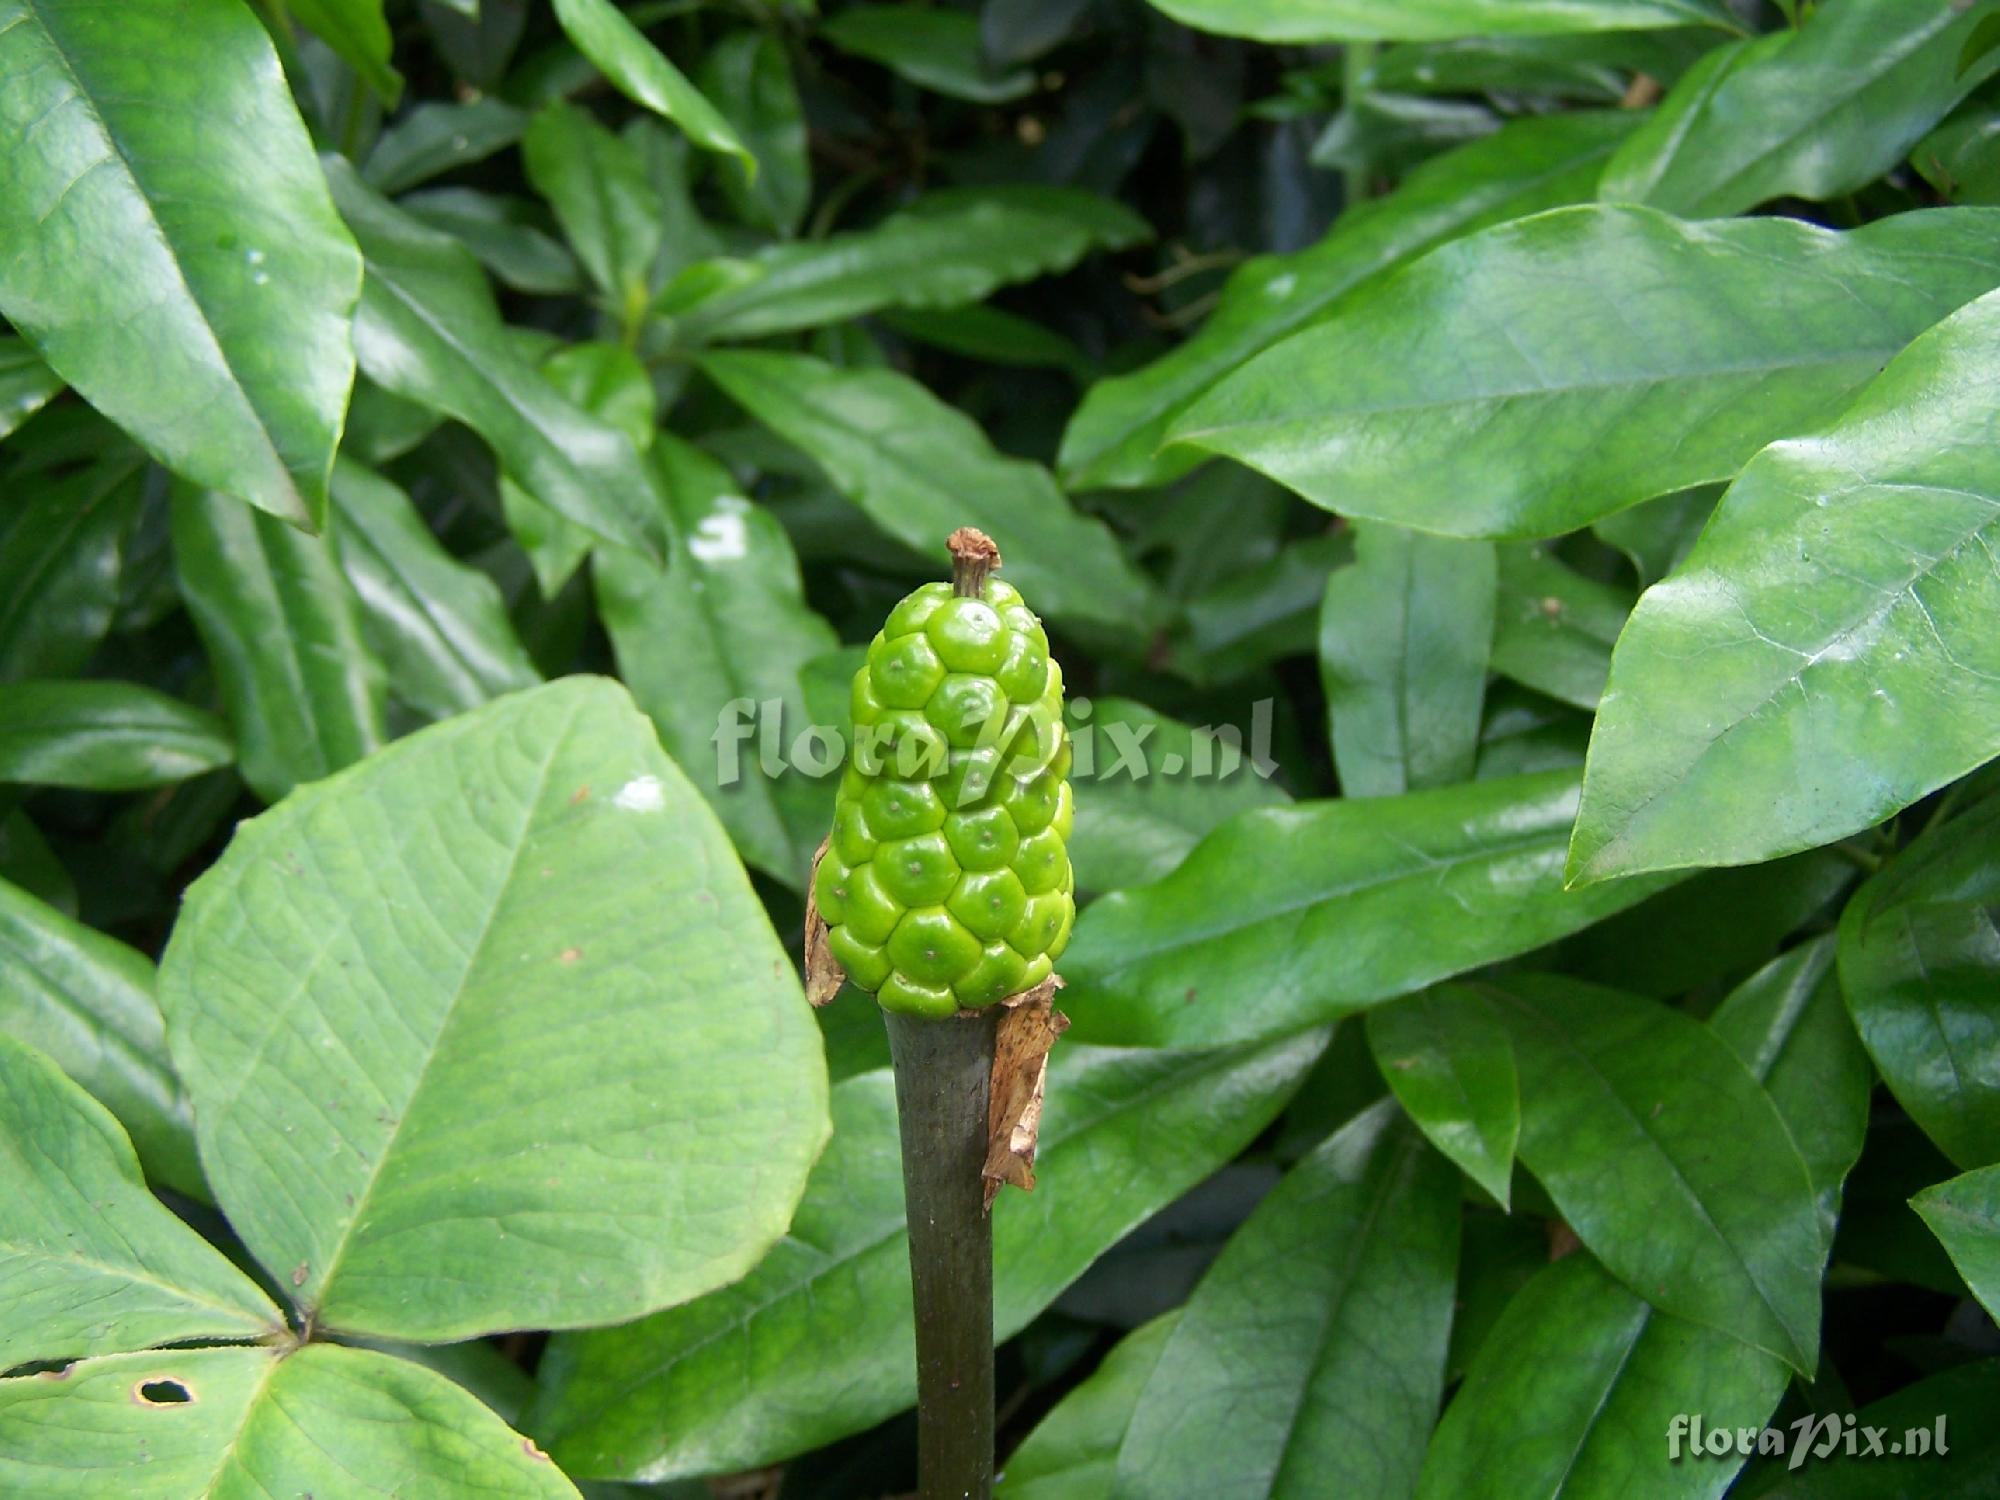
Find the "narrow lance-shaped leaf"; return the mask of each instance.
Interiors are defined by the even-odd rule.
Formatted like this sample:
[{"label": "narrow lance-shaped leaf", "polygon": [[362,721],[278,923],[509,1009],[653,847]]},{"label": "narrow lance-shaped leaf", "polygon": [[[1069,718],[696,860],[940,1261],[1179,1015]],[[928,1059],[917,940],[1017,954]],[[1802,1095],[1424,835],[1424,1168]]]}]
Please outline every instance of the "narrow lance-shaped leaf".
[{"label": "narrow lance-shaped leaf", "polygon": [[1674,866],[1751,863],[1828,842],[1869,826],[1993,757],[2000,736],[2000,555],[2000,414],[1990,396],[2000,372],[2000,296],[1987,295],[1935,327],[1894,360],[1838,420],[1816,436],[1774,444],[1745,469],[1679,570],[1644,594],[1615,650],[1609,686],[1593,733],[1586,787],[1568,868],[1577,881]]},{"label": "narrow lance-shaped leaf", "polygon": [[271,518],[242,510],[221,495],[182,489],[173,498],[173,547],[178,582],[209,655],[237,741],[242,775],[265,801],[277,801],[300,782],[315,780],[365,756],[387,741],[382,671],[364,642],[358,601],[337,563],[330,538],[307,536]]},{"label": "narrow lance-shaped leaf", "polygon": [[200,0],[176,7],[64,5],[4,0],[0,12],[0,216],[0,309],[66,382],[180,474],[305,526],[317,525],[354,375],[349,323],[359,286],[359,257],[331,205],[269,37],[252,12],[231,0]]},{"label": "narrow lance-shaped leaf", "polygon": [[1710,1430],[1760,1427],[1785,1391],[1788,1371],[1781,1360],[1746,1347],[1728,1335],[1660,1312],[1619,1284],[1585,1254],[1577,1253],[1545,1268],[1513,1298],[1484,1341],[1433,1437],[1416,1492],[1418,1500],[1516,1500],[1528,1494],[1555,1500],[1619,1500],[1642,1493],[1650,1500],[1713,1500],[1728,1487],[1740,1463],[1692,1454],[1684,1443],[1677,1458],[1671,1446],[1675,1418],[1698,1414]]},{"label": "narrow lance-shaped leaf", "polygon": [[821,1043],[790,966],[719,826],[620,687],[601,679],[574,678],[507,697],[411,736],[241,826],[225,855],[192,886],[163,961],[161,991],[171,1048],[193,1103],[209,1180],[241,1239],[324,1328],[446,1342],[500,1329],[624,1321],[735,1279],[752,1265],[786,1225],[827,1128]]},{"label": "narrow lance-shaped leaf", "polygon": [[46,477],[16,479],[0,512],[0,680],[28,677],[58,677],[80,672],[109,630],[116,610],[126,548],[142,506],[144,460],[134,449],[106,456],[78,473],[54,481]]},{"label": "narrow lance-shaped leaf", "polygon": [[1151,0],[1159,9],[1185,24],[1203,30],[1280,44],[1364,40],[1407,41],[1493,35],[1540,35],[1684,26],[1735,27],[1735,20],[1718,0]]},{"label": "narrow lance-shaped leaf", "polygon": [[1825,200],[1858,190],[1899,163],[1911,146],[2000,63],[1991,53],[1969,68],[1960,63],[1967,41],[1993,8],[1986,4],[1909,4],[1906,0],[1824,0],[1796,32],[1780,31],[1707,60],[1689,73],[1607,166],[1599,194],[1604,198],[1638,201],[1687,217],[1721,217],[1781,196]]},{"label": "narrow lance-shaped leaf", "polygon": [[736,156],[753,175],[757,164],[723,116],[610,0],[553,0],[557,19],[576,47],[624,94],[678,125],[699,147]]},{"label": "narrow lance-shaped leaf", "polygon": [[464,103],[420,103],[383,131],[360,166],[361,177],[375,190],[386,195],[398,195],[449,170],[478,162],[519,141],[531,118],[527,112],[494,97],[486,96]]},{"label": "narrow lance-shaped leaf", "polygon": [[[892,1077],[881,1070],[848,1079],[834,1089],[835,1134],[786,1238],[747,1278],[727,1290],[628,1327],[557,1337],[541,1367],[543,1394],[529,1425],[571,1473],[651,1482],[760,1466],[871,1426],[911,1403],[916,1391],[908,1264]],[[1252,1048],[1185,1054],[1060,1047],[1053,1053],[1034,1194],[1012,1194],[995,1203],[995,1325],[1002,1340],[1022,1329],[1112,1244],[1235,1155],[1269,1123],[1325,1044],[1320,1032]],[[815,1350],[840,1349],[840,1380],[829,1383]]]},{"label": "narrow lance-shaped leaf", "polygon": [[552,208],[572,248],[609,304],[610,314],[633,327],[650,294],[649,278],[663,238],[656,193],[644,158],[628,141],[604,128],[582,109],[557,100],[537,115],[522,140],[522,158],[530,181]]},{"label": "narrow lance-shaped leaf", "polygon": [[1541,546],[1514,545],[1500,549],[1491,665],[1497,673],[1559,700],[1587,710],[1595,710],[1602,696],[1614,644],[1634,606],[1630,591],[1583,576],[1554,558]]},{"label": "narrow lance-shaped leaf", "polygon": [[788,237],[796,233],[810,203],[812,186],[807,124],[785,44],[775,32],[746,28],[725,34],[704,54],[699,75],[703,92],[712,99],[757,161],[757,172],[749,173],[739,162],[724,166],[720,183],[726,195],[745,221],[763,224]]},{"label": "narrow lance-shaped leaf", "polygon": [[13,885],[0,880],[0,1031],[45,1053],[119,1119],[150,1177],[197,1200],[207,1196],[195,1150],[191,1112],[168,1057],[163,1022],[154,996],[154,967],[143,954],[65,915]]},{"label": "narrow lance-shaped leaf", "polygon": [[1819,1277],[1824,1251],[1812,1181],[1772,1100],[1715,1032],[1669,1006],[1555,976],[1512,975],[1486,990],[1514,1045],[1522,1108],[1519,1152],[1583,1243],[1630,1288],[1656,1306],[1765,1351],[1810,1375],[1818,1358]]},{"label": "narrow lance-shaped leaf", "polygon": [[1559,770],[1387,798],[1311,802],[1239,814],[1207,837],[1172,875],[1151,886],[1109,894],[1085,908],[1063,963],[1077,1035],[1131,1045],[1200,1045],[1276,1033],[1328,1020],[1554,940],[1662,889],[1658,879],[1574,893],[1560,887],[1561,857],[1575,813],[1579,776]]},{"label": "narrow lance-shaped leaf", "polygon": [[1103,379],[1088,390],[1064,433],[1058,463],[1065,481],[1075,487],[1141,487],[1165,482],[1200,462],[1193,449],[1161,450],[1171,423],[1189,403],[1253,356],[1329,314],[1345,295],[1437,244],[1477,229],[1549,208],[1590,200],[1604,161],[1637,121],[1631,112],[1591,112],[1533,117],[1509,123],[1492,137],[1460,147],[1418,168],[1387,198],[1344,210],[1325,239],[1302,251],[1256,258],[1237,269],[1226,282],[1217,308],[1187,342],[1136,371]]},{"label": "narrow lance-shaped leaf", "polygon": [[1389,1100],[1361,1114],[1296,1165],[1238,1229],[1190,1298],[1140,1395],[1117,1459],[1117,1500],[1175,1500],[1193,1494],[1225,1500],[1410,1492],[1440,1399],[1456,1277],[1460,1208],[1457,1177]]},{"label": "narrow lance-shaped leaf", "polygon": [[1044,613],[1103,621],[1130,630],[1144,626],[1157,607],[1145,579],[1123,554],[1103,523],[1077,514],[1043,467],[997,453],[975,422],[940,401],[920,384],[891,370],[846,370],[807,355],[730,351],[706,355],[701,366],[733,399],[821,465],[837,488],[885,531],[927,556],[959,525],[975,524],[1000,544],[1007,576]]},{"label": "narrow lance-shaped leaf", "polygon": [[1286,340],[1221,383],[1177,419],[1170,438],[1240,459],[1330,510],[1458,536],[1531,537],[1564,533],[1652,496],[1733,477],[1764,444],[1826,420],[1895,353],[1938,319],[2000,282],[2000,213],[1956,208],[1901,214],[1844,234],[1774,217],[1691,225],[1636,206],[1584,206],[1541,214],[1446,246],[1349,303],[1341,317]]},{"label": "narrow lance-shaped leaf", "polygon": [[392,38],[384,13],[384,0],[285,0],[290,14],[317,34],[343,61],[347,62],[387,105],[393,106],[399,97],[403,79],[390,64]]},{"label": "narrow lance-shaped leaf", "polygon": [[1372,523],[1355,527],[1356,562],[1330,576],[1320,617],[1320,667],[1328,702],[1335,761],[1345,797],[1381,796],[1464,781],[1471,776],[1479,734],[1488,658],[1493,640],[1496,572],[1491,544],[1439,538]]},{"label": "narrow lance-shaped leaf", "polygon": [[1017,67],[996,74],[987,68],[981,45],[979,20],[966,12],[881,4],[864,4],[843,9],[819,28],[819,35],[844,51],[878,62],[906,80],[947,96],[983,104],[999,104],[1018,99],[1034,91],[1035,79],[1031,68]]},{"label": "narrow lance-shaped leaf", "polygon": [[1368,1011],[1365,1031],[1376,1065],[1400,1104],[1431,1142],[1504,1208],[1508,1206],[1521,1109],[1516,1069],[1510,1039],[1476,989],[1446,984]]},{"label": "narrow lance-shaped leaf", "polygon": [[232,763],[235,750],[226,726],[212,714],[140,684],[102,680],[15,682],[0,692],[0,781],[101,791],[130,791],[171,784]]},{"label": "narrow lance-shaped leaf", "polygon": [[355,325],[356,350],[370,378],[394,394],[454,417],[477,431],[493,449],[503,467],[549,507],[602,537],[658,555],[659,505],[630,439],[567,401],[540,376],[511,342],[477,263],[459,243],[421,224],[369,190],[343,161],[327,162],[327,177],[368,258],[368,274]]},{"label": "narrow lance-shaped leaf", "polygon": [[296,1349],[224,1348],[156,1351],[81,1361],[58,1381],[32,1377],[0,1381],[0,1491],[52,1500],[101,1500],[106,1472],[119,1475],[119,1493],[133,1500],[314,1494],[352,1500],[393,1500],[413,1494],[475,1494],[495,1500],[578,1500],[578,1492],[547,1458],[457,1383],[409,1361],[369,1350],[316,1341]]},{"label": "narrow lance-shaped leaf", "polygon": [[1121,1340],[1086,1379],[1070,1389],[1007,1458],[995,1491],[1000,1500],[1103,1500],[1114,1480],[1118,1451],[1140,1395],[1178,1319],[1177,1308],[1136,1329]]},{"label": "narrow lance-shaped leaf", "polygon": [[0,1190],[8,1209],[0,1228],[0,1371],[33,1360],[59,1360],[149,1347],[155,1343],[198,1338],[252,1339],[283,1328],[282,1314],[249,1278],[166,1208],[146,1188],[129,1140],[111,1115],[40,1053],[7,1035],[0,1035]]},{"label": "narrow lance-shaped leaf", "polygon": [[1146,223],[1113,201],[1079,189],[1044,185],[1009,184],[934,192],[871,228],[812,242],[772,246],[744,263],[744,278],[716,278],[716,293],[676,312],[683,338],[714,340],[751,338],[832,324],[885,308],[941,308],[977,302],[1004,285],[1067,270],[1095,248],[1125,249],[1151,237]]},{"label": "narrow lance-shaped leaf", "polygon": [[1987,798],[1957,818],[1917,838],[1852,897],[1842,917],[1839,940],[1840,982],[1861,1040],[1897,1101],[1951,1160],[1967,1170],[2000,1160],[2000,1018],[1992,1002],[2000,975],[2000,798]]}]

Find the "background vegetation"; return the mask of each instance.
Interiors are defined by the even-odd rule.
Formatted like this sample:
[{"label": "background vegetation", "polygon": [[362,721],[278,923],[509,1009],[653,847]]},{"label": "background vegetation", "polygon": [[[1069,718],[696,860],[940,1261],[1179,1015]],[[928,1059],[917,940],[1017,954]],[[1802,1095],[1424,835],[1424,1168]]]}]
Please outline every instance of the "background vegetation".
[{"label": "background vegetation", "polygon": [[[988,530],[1052,635],[1075,704],[1079,917],[1036,1192],[996,1207],[1004,1495],[1027,1497],[1989,1494],[2000,1440],[2000,796],[1986,763],[2000,744],[2000,165],[2000,24],[1984,0],[985,0],[979,5],[570,0],[0,0],[0,773],[0,1399],[0,1492],[884,1496],[911,1486],[911,1335],[892,1093],[876,1010],[852,993],[814,1020],[793,979],[808,858],[828,823],[832,781],[767,769],[809,722],[840,725],[861,646],[959,523]],[[1676,1415],[1731,1431],[1834,1415],[1824,1461],[1672,1455]],[[1266,726],[1275,776],[1130,775],[1193,754],[1196,725]],[[718,717],[745,698],[771,712],[725,786]],[[1949,1457],[1844,1457],[1935,1423]]]}]

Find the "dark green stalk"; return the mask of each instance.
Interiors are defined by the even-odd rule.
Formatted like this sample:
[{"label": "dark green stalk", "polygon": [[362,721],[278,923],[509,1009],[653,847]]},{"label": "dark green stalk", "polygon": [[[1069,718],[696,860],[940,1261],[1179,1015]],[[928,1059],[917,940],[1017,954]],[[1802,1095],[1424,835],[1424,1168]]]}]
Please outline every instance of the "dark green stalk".
[{"label": "dark green stalk", "polygon": [[982,1172],[986,1151],[990,1080],[1000,1006],[973,1015],[942,1020],[885,1012],[893,1060],[899,1116],[912,1275],[918,1381],[920,1500],[989,1500],[994,1464],[994,1394],[991,1221],[985,1207]]}]

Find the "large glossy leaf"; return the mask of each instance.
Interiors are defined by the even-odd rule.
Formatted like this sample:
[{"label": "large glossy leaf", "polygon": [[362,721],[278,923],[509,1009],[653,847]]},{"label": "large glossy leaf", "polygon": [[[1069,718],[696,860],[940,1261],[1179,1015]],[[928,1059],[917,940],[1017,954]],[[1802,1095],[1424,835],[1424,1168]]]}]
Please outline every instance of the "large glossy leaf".
[{"label": "large glossy leaf", "polygon": [[63,389],[63,382],[24,340],[0,335],[0,438],[5,438]]},{"label": "large glossy leaf", "polygon": [[[744,859],[797,890],[803,888],[815,849],[829,825],[838,761],[829,744],[800,741],[810,722],[798,675],[804,664],[839,644],[833,628],[807,605],[792,546],[776,518],[744,497],[726,469],[693,446],[662,433],[655,448],[663,486],[672,499],[677,539],[665,570],[629,553],[600,552],[593,569],[601,617],[613,643],[623,679],[660,730],[662,740],[713,804]],[[816,753],[815,767],[798,763]]]},{"label": "large glossy leaf", "polygon": [[2000,1162],[2000,1018],[1992,1002],[2000,976],[2000,798],[1988,798],[1954,820],[1922,836],[1855,894],[1842,917],[1839,942],[1840,979],[1857,1031],[1888,1087],[1907,1112],[1962,1170]]},{"label": "large glossy leaf", "polygon": [[1370,1010],[1366,1017],[1366,1036],[1378,1070],[1403,1108],[1434,1144],[1504,1208],[1508,1205],[1521,1110],[1517,1075],[1510,1039],[1481,995],[1467,986],[1444,985]]},{"label": "large glossy leaf", "polygon": [[1457,1176],[1386,1099],[1353,1120],[1295,1166],[1234,1234],[1189,1300],[1139,1397],[1118,1456],[1115,1497],[1178,1499],[1193,1494],[1229,1500],[1352,1494],[1406,1495],[1414,1482],[1441,1395],[1456,1276],[1460,1208]]},{"label": "large glossy leaf", "polygon": [[1095,248],[1126,248],[1150,237],[1148,225],[1121,205],[1080,189],[1026,183],[934,192],[868,230],[768,248],[747,263],[747,275],[717,281],[717,293],[678,314],[685,337],[707,339],[749,338],[833,324],[884,308],[941,308],[977,302],[1004,285],[1067,270]]},{"label": "large glossy leaf", "polygon": [[948,96],[983,104],[1000,104],[1023,97],[1036,87],[1033,70],[1021,66],[997,73],[988,69],[982,52],[979,20],[965,12],[884,4],[866,4],[845,8],[819,28],[819,35],[843,50],[879,63],[911,82]]},{"label": "large glossy leaf", "polygon": [[232,763],[235,749],[225,725],[213,715],[144,685],[106,680],[63,680],[13,683],[0,693],[0,781],[101,791],[130,791],[171,784]]},{"label": "large glossy leaf", "polygon": [[224,496],[183,488],[173,498],[173,552],[180,588],[203,639],[235,734],[243,778],[267,801],[279,800],[299,782],[316,780],[360,759],[387,741],[382,671],[364,642],[359,602],[335,558],[335,544],[235,506]]},{"label": "large glossy leaf", "polygon": [[1529,1495],[1557,1500],[1711,1500],[1729,1485],[1739,1463],[1669,1452],[1673,1419],[1698,1413],[1708,1429],[1757,1428],[1767,1419],[1787,1385],[1784,1362],[1740,1345],[1727,1335],[1671,1316],[1633,1295],[1582,1253],[1545,1268],[1513,1299],[1482,1344],[1430,1445],[1417,1491],[1419,1500],[1516,1500]]},{"label": "large glossy leaf", "polygon": [[1431,537],[1394,526],[1356,526],[1356,562],[1330,576],[1320,619],[1320,667],[1329,709],[1334,756],[1343,796],[1368,798],[1469,780],[1478,742],[1488,658],[1493,643],[1496,569],[1492,544]]},{"label": "large glossy leaf", "polygon": [[0,512],[0,680],[27,677],[57,677],[80,671],[110,628],[115,613],[125,552],[143,497],[142,457],[128,449],[62,479],[16,479]]},{"label": "large glossy leaf", "polygon": [[1833,936],[1826,935],[1781,953],[1734,990],[1710,1017],[1710,1025],[1766,1089],[1792,1136],[1817,1193],[1823,1234],[1830,1245],[1845,1179],[1860,1155],[1867,1129],[1873,1073],[1843,1004]]},{"label": "large glossy leaf", "polygon": [[1239,811],[1288,802],[1287,793],[1258,769],[1260,723],[1266,736],[1271,725],[1254,707],[1250,725],[1189,726],[1126,698],[1074,698],[1068,704],[1075,814],[1069,849],[1077,880],[1086,890],[1101,891],[1148,883],[1169,874],[1207,833]]},{"label": "large glossy leaf", "polygon": [[151,962],[137,951],[65,915],[13,885],[0,880],[0,1032],[40,1049],[113,1113],[130,1137],[149,1176],[192,1197],[207,1196],[195,1152],[191,1112],[169,1061]]},{"label": "large glossy leaf", "polygon": [[1608,164],[1599,192],[1605,198],[1638,201],[1687,217],[1721,217],[1781,196],[1825,200],[1855,191],[1896,165],[1921,137],[1992,70],[1992,62],[1966,70],[1959,63],[1968,38],[1992,8],[1988,5],[1911,4],[1904,0],[1824,0],[1796,33],[1781,32],[1703,60]]},{"label": "large glossy leaf", "polygon": [[1762,445],[1825,420],[1892,355],[1933,322],[2000,282],[1999,214],[1971,208],[1904,214],[1844,234],[1774,217],[1691,225],[1636,206],[1584,206],[1542,214],[1448,245],[1349,304],[1341,317],[1291,338],[1251,362],[1181,414],[1170,437],[1247,462],[1328,509],[1454,535],[1535,537],[1568,531],[1652,496],[1734,476]]},{"label": "large glossy leaf", "polygon": [[1214,32],[1275,43],[1301,43],[1352,40],[1420,40],[1493,35],[1537,35],[1697,25],[1733,28],[1736,22],[1717,0],[1152,0],[1158,8],[1187,25]]},{"label": "large glossy leaf", "polygon": [[[915,1380],[904,1213],[891,1076],[878,1070],[846,1080],[834,1089],[835,1133],[786,1239],[743,1282],[721,1293],[631,1326],[557,1338],[542,1365],[544,1396],[530,1425],[572,1473],[661,1480],[683,1475],[728,1472],[801,1452],[876,1423],[914,1400]],[[995,1204],[995,1331],[1003,1339],[1018,1331],[1119,1238],[1227,1161],[1267,1125],[1325,1043],[1317,1032],[1254,1048],[1191,1054],[1108,1051],[1061,1044],[1053,1055],[1034,1194],[1010,1194]],[[839,1379],[828,1381],[820,1356],[839,1350]]]},{"label": "large glossy leaf", "polygon": [[702,368],[748,410],[819,464],[838,489],[882,529],[926,556],[938,555],[945,537],[960,525],[976,525],[1000,544],[1007,576],[1038,611],[1111,623],[1129,630],[1143,626],[1156,608],[1147,584],[1100,522],[1077,514],[1043,467],[998,453],[975,422],[940,401],[920,384],[891,370],[848,370],[806,355],[765,352],[717,352],[704,357]]},{"label": "large glossy leaf", "polygon": [[1941,1241],[1961,1275],[1991,1316],[2000,1308],[2000,1165],[1973,1171],[1926,1189],[1910,1202]]},{"label": "large glossy leaf", "polygon": [[357,353],[370,378],[397,395],[465,422],[487,440],[505,469],[545,505],[602,537],[656,553],[660,507],[630,439],[567,401],[537,372],[509,338],[477,262],[458,242],[423,225],[371,192],[342,161],[329,160],[327,171],[335,196],[367,255],[368,273],[354,328]]},{"label": "large glossy leaf", "polygon": [[324,1327],[395,1337],[446,1341],[489,1330],[624,1321],[740,1276],[783,1229],[827,1130],[821,1045],[791,969],[718,824],[618,686],[580,677],[511,696],[410,737],[242,826],[223,857],[192,886],[163,962],[161,992],[174,1059],[193,1101],[208,1179],[244,1243]]},{"label": "large glossy leaf", "polygon": [[5,0],[0,11],[0,217],[0,309],[64,380],[179,473],[306,526],[318,524],[355,369],[348,325],[360,282],[356,249],[334,213],[269,37],[250,10],[233,0],[200,0],[183,6],[98,6]]},{"label": "large glossy leaf", "polygon": [[403,1496],[461,1494],[495,1500],[578,1500],[577,1491],[550,1461],[459,1385],[414,1363],[370,1350],[314,1342],[300,1349],[216,1348],[119,1355],[77,1363],[59,1381],[37,1377],[0,1381],[0,1491],[52,1500],[101,1500],[108,1473],[129,1500],[246,1500],[250,1497],[315,1495],[343,1500],[399,1500]]},{"label": "large glossy leaf", "polygon": [[254,1339],[283,1329],[283,1316],[255,1284],[148,1192],[130,1143],[114,1118],[43,1055],[9,1035],[0,1034],[0,1190],[8,1209],[0,1228],[0,1371],[28,1362],[126,1351],[182,1339]]},{"label": "large glossy leaf", "polygon": [[1564,892],[1560,882],[1561,854],[1575,810],[1580,778],[1561,770],[1387,798],[1311,802],[1239,814],[1207,837],[1174,873],[1156,884],[1103,897],[1086,908],[1062,965],[1078,1035],[1128,1044],[1212,1044],[1315,1024],[1554,940],[1662,888],[1656,882],[1630,881],[1602,890]]},{"label": "large glossy leaf", "polygon": [[409,499],[398,487],[358,464],[344,459],[334,472],[331,527],[340,566],[360,605],[364,637],[385,668],[393,696],[431,718],[444,718],[541,680],[509,620],[500,592],[488,576],[446,553]]},{"label": "large glossy leaf", "polygon": [[1064,433],[1059,462],[1065,481],[1078,487],[1150,485],[1166,481],[1199,461],[1191,449],[1160,450],[1172,421],[1189,403],[1246,361],[1287,336],[1325,317],[1348,293],[1437,244],[1479,228],[1591,197],[1604,161],[1636,123],[1628,111],[1538,116],[1511,123],[1491,137],[1456,149],[1419,168],[1388,198],[1343,212],[1327,238],[1305,250],[1253,259],[1232,273],[1216,309],[1187,343],[1138,370],[1101,380],[1088,391]]},{"label": "large glossy leaf", "polygon": [[1519,1152],[1579,1237],[1614,1274],[1655,1306],[1766,1351],[1809,1374],[1818,1358],[1819,1273],[1824,1253],[1812,1182],[1774,1102],[1717,1034],[1675,1009],[1613,990],[1549,976],[1519,974],[1486,989],[1514,1045],[1523,1108]]},{"label": "large glossy leaf", "polygon": [[1603,692],[1613,646],[1633,606],[1631,592],[1579,574],[1534,544],[1500,549],[1497,598],[1491,653],[1493,670],[1528,687],[1586,710],[1595,710]]},{"label": "large glossy leaf", "polygon": [[1864,828],[1993,757],[2000,742],[2000,563],[1993,544],[2000,527],[2000,416],[1989,396],[2000,367],[2000,296],[1985,296],[1932,330],[1896,359],[1835,424],[1816,436],[1773,444],[1731,488],[1684,564],[1642,598],[1614,653],[1610,683],[1593,734],[1585,793],[1569,864],[1572,878],[1587,880],[1654,868],[1750,863],[1830,841]]},{"label": "large glossy leaf", "polygon": [[754,172],[755,161],[723,116],[610,0],[553,0],[557,18],[570,40],[622,93],[678,125],[699,147],[733,155]]}]

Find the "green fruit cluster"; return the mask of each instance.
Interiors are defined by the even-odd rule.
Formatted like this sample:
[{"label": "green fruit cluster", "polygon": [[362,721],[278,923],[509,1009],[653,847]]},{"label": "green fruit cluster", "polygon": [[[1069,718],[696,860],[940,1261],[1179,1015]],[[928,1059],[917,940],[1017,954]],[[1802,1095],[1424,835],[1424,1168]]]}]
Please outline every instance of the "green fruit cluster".
[{"label": "green fruit cluster", "polygon": [[814,894],[831,954],[887,1010],[935,1016],[986,1006],[1031,988],[1048,976],[1068,941],[1074,918],[1074,882],[1066,846],[1071,824],[1070,749],[1062,724],[1062,679],[1039,621],[1009,584],[987,577],[975,597],[960,597],[948,583],[924,584],[894,607],[852,683],[853,748],[839,788],[832,832],[815,876]]}]

